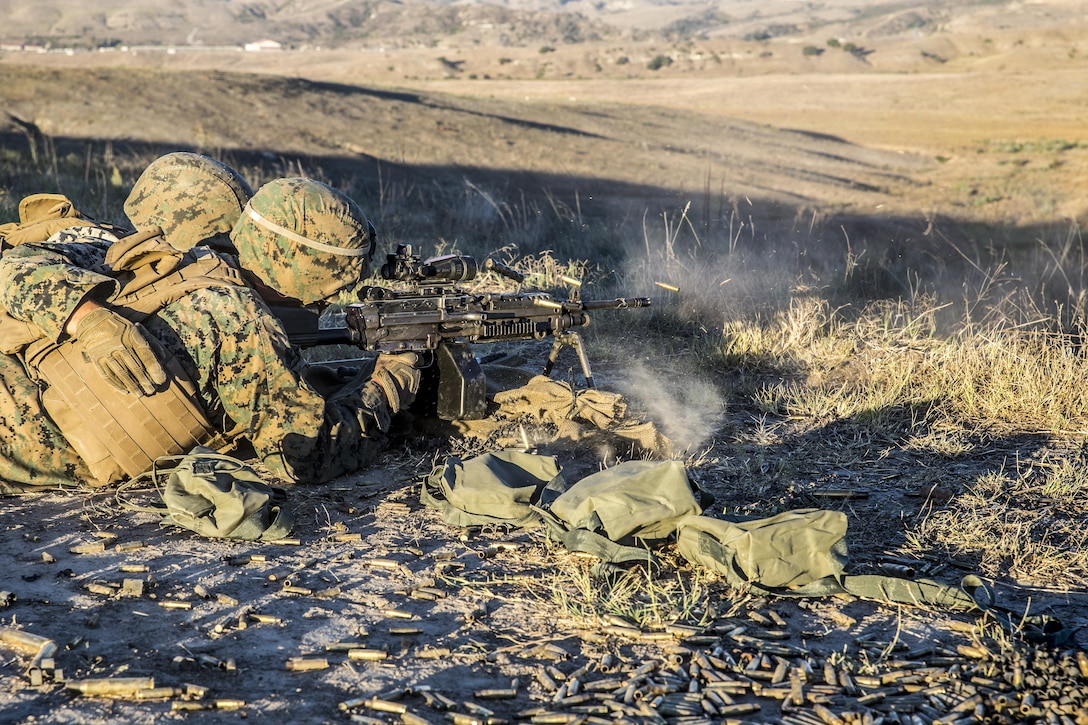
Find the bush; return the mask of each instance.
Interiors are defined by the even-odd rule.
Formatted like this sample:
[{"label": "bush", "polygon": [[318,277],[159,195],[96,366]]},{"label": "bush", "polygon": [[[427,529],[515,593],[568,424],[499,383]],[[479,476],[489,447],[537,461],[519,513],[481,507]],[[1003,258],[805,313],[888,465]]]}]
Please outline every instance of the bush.
[{"label": "bush", "polygon": [[654,71],[672,64],[673,62],[671,57],[664,55],[656,55],[648,64],[648,69]]}]

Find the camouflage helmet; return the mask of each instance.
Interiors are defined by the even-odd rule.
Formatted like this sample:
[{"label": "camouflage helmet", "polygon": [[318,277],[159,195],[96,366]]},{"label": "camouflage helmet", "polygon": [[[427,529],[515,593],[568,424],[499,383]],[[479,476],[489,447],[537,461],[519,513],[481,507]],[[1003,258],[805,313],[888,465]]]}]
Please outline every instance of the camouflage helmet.
[{"label": "camouflage helmet", "polygon": [[185,252],[200,243],[227,246],[227,237],[253,192],[249,184],[232,168],[211,158],[196,153],[174,152],[160,157],[151,163],[137,180],[124,204],[124,212],[135,227],[141,231],[160,226],[167,242]]},{"label": "camouflage helmet", "polygon": [[242,267],[255,275],[267,286],[285,296],[299,300],[304,304],[331,301],[369,274],[369,263],[374,247],[374,229],[355,202],[342,193],[320,182],[302,178],[276,179],[263,185],[250,200],[231,234]]}]

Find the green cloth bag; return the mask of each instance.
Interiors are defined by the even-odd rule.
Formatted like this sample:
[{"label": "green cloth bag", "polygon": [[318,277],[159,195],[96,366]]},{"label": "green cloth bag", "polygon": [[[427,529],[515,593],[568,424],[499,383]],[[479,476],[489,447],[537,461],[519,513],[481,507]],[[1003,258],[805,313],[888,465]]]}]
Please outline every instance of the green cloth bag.
[{"label": "green cloth bag", "polygon": [[442,465],[436,466],[424,481],[421,490],[421,501],[429,507],[438,509],[447,525],[459,527],[490,525],[529,526],[539,522],[540,516],[534,508],[546,488],[562,490],[565,486],[561,467],[554,457],[538,455],[514,450],[505,450],[485,454],[466,460],[453,456],[448,457]]},{"label": "green cloth bag", "polygon": [[696,500],[683,463],[679,461],[656,461],[637,460],[624,462],[581,479],[551,503],[549,511],[569,527],[601,532],[612,541],[619,541],[627,537],[650,539],[664,539],[675,531],[677,521],[687,516],[699,513],[703,510]]},{"label": "green cloth bag", "polygon": [[[169,456],[158,459],[149,475],[152,481],[160,489],[164,507],[139,507],[121,500],[121,494],[143,477],[138,477],[118,489],[118,501],[127,509],[163,514],[162,523],[183,527],[206,537],[258,541],[269,541],[283,538],[289,534],[294,524],[293,515],[285,505],[286,494],[263,481],[254,469],[237,459],[204,447],[197,447],[185,456]],[[160,464],[176,460],[176,467],[163,468]]]},{"label": "green cloth bag", "polygon": [[828,577],[842,575],[847,561],[847,549],[845,541],[847,518],[843,512],[812,509],[801,509],[750,521],[734,522],[703,516],[689,517],[678,523],[677,550],[689,561],[723,575],[732,586],[739,587],[750,584],[766,589],[794,589]]},{"label": "green cloth bag", "polygon": [[710,498],[692,486],[682,462],[637,460],[624,462],[581,479],[553,500],[544,513],[550,536],[559,541],[570,551],[588,553],[602,559],[601,572],[608,571],[611,565],[634,563],[649,564],[653,559],[650,547],[672,536],[679,521],[701,512]]},{"label": "green cloth bag", "polygon": [[883,575],[846,575],[847,551],[845,540],[847,517],[843,512],[801,508],[766,518],[740,521],[727,521],[704,516],[691,516],[680,521],[677,528],[677,549],[688,561],[721,574],[735,588],[749,587],[759,592],[784,597],[817,597],[844,594],[882,602],[981,613],[990,617],[1014,634],[1028,641],[1058,646],[1072,638],[1073,630],[1054,617],[1014,611],[995,605],[993,590],[977,575],[965,575],[958,586],[924,578],[908,578]]}]

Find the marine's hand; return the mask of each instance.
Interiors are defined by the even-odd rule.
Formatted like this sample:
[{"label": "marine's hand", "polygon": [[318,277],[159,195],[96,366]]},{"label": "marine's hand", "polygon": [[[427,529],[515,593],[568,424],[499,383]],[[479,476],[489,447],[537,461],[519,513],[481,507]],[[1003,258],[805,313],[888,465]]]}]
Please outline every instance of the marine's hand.
[{"label": "marine's hand", "polygon": [[135,395],[150,395],[167,380],[167,375],[154,350],[137,325],[103,306],[88,313],[78,322],[77,337],[83,343],[86,353],[107,381],[121,391]]},{"label": "marine's hand", "polygon": [[406,352],[404,353],[389,353],[381,354],[377,357],[371,379],[380,387],[387,402],[390,413],[394,414],[411,404],[414,400],[420,384],[421,374],[419,367],[422,363],[422,357],[416,353]]}]

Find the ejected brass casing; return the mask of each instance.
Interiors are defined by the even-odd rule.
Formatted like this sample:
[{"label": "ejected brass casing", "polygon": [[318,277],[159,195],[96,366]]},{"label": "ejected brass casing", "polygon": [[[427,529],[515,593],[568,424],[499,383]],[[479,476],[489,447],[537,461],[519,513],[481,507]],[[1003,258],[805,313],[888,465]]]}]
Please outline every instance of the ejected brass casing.
[{"label": "ejected brass casing", "polygon": [[140,700],[168,699],[180,696],[182,692],[181,688],[171,687],[156,687],[154,688],[144,689],[138,690],[135,694],[135,699]]},{"label": "ejected brass casing", "polygon": [[327,669],[330,666],[328,660],[324,658],[315,658],[295,657],[287,660],[286,667],[289,671],[311,671]]},{"label": "ejected brass casing", "polygon": [[77,691],[81,694],[87,696],[122,697],[135,697],[139,691],[155,689],[154,677],[117,677],[115,678],[100,678],[70,681],[65,684],[66,689]]},{"label": "ejected brass casing", "polygon": [[407,711],[407,706],[403,704],[375,698],[368,698],[363,703],[364,706],[370,709],[382,712],[386,712],[396,714],[401,714]]},{"label": "ejected brass casing", "polygon": [[386,659],[389,653],[383,650],[364,648],[358,648],[348,650],[348,659],[356,660],[373,661]]},{"label": "ejected brass casing", "polygon": [[58,649],[57,644],[51,639],[10,627],[0,627],[0,642],[33,656],[27,668],[28,675],[40,671],[42,661],[52,657]]}]

